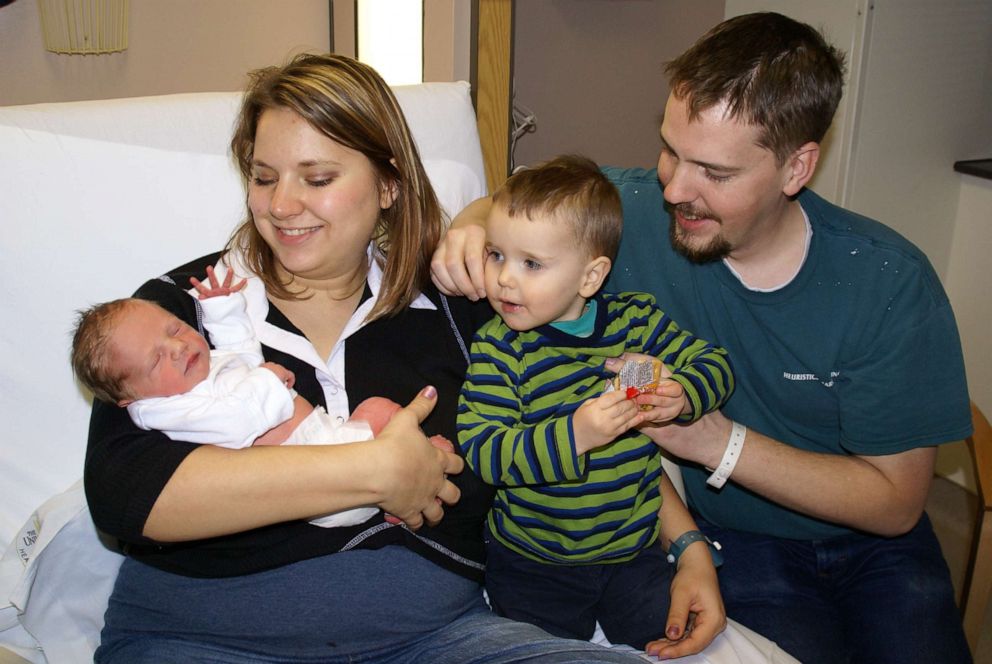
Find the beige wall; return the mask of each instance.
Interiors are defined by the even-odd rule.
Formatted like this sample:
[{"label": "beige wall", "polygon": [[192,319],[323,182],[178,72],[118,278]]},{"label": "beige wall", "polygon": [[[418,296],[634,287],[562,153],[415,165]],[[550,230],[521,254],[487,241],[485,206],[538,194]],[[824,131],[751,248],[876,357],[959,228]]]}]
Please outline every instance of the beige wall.
[{"label": "beige wall", "polygon": [[17,0],[0,10],[0,105],[139,96],[180,92],[237,90],[242,87],[247,70],[280,62],[300,51],[327,51],[330,41],[328,1],[320,0],[130,0],[129,47],[125,52],[103,55],[57,55],[44,50],[37,0]]},{"label": "beige wall", "polygon": [[565,152],[579,152],[603,164],[652,167],[658,162],[660,116],[668,93],[662,70],[663,63],[679,54],[707,29],[723,19],[724,0],[523,0],[515,3],[514,30],[514,79],[515,101],[537,115],[537,130],[520,138],[515,151],[514,164],[527,164]]},{"label": "beige wall", "polygon": [[[980,406],[987,417],[992,417],[992,297],[990,293],[989,258],[992,254],[992,181],[955,173],[960,182],[949,263],[945,284],[956,315],[967,365],[969,389],[973,400]],[[938,458],[938,472],[974,490],[975,485],[967,450],[963,445],[943,447]]]}]

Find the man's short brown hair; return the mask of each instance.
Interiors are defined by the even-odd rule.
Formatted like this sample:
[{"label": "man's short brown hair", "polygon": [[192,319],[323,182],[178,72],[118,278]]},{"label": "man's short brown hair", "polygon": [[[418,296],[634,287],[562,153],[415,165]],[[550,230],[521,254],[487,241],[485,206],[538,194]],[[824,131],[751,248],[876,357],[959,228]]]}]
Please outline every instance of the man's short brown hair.
[{"label": "man's short brown hair", "polygon": [[795,149],[808,142],[821,142],[831,123],[842,94],[844,67],[844,54],[827,43],[821,34],[810,26],[777,13],[766,12],[742,15],[723,21],[703,36],[690,49],[665,66],[673,96],[688,103],[690,119],[696,119],[701,112],[721,103],[726,103],[729,117],[760,128],[759,145],[773,152],[781,165]]}]

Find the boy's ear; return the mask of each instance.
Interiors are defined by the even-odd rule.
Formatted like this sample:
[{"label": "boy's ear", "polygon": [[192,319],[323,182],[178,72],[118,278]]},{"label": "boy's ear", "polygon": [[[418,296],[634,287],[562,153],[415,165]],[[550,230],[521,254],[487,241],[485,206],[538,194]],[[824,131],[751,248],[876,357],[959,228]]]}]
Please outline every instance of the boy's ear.
[{"label": "boy's ear", "polygon": [[786,177],[783,186],[783,193],[787,196],[792,197],[799,193],[804,186],[809,182],[815,172],[820,154],[820,145],[815,142],[807,142],[798,148],[788,159],[786,163]]},{"label": "boy's ear", "polygon": [[125,408],[129,405],[135,400],[131,399],[122,399],[117,402],[118,407]]},{"label": "boy's ear", "polygon": [[579,295],[585,298],[590,298],[601,288],[607,277],[612,267],[612,261],[608,258],[604,256],[600,256],[593,259],[587,263],[579,290]]}]

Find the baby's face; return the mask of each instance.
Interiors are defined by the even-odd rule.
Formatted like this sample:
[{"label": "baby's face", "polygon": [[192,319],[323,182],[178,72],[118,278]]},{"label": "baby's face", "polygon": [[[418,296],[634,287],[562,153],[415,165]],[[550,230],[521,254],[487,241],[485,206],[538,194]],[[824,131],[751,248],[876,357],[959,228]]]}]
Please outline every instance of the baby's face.
[{"label": "baby's face", "polygon": [[137,300],[129,304],[119,315],[111,339],[110,359],[113,364],[123,370],[126,387],[133,397],[118,404],[125,406],[132,400],[155,397],[171,396],[187,392],[206,378],[209,372],[209,347],[204,337],[175,316],[153,303]]}]

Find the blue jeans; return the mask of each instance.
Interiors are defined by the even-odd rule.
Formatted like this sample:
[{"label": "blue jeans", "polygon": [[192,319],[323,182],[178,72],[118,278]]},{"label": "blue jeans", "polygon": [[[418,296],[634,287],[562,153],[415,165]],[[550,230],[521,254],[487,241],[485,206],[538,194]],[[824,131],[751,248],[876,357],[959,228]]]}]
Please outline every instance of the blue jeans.
[{"label": "blue jeans", "polygon": [[643,649],[649,641],[663,638],[670,604],[669,588],[674,570],[658,542],[642,551],[632,560],[612,564],[556,565],[537,562],[518,554],[500,543],[487,531],[486,537],[487,551],[486,589],[494,609],[499,615],[530,623],[558,636],[575,639],[591,639],[597,620],[610,642]]},{"label": "blue jeans", "polygon": [[123,564],[107,610],[101,645],[93,658],[97,664],[244,664],[318,664],[372,663],[381,664],[516,664],[529,663],[592,664],[598,662],[644,664],[637,653],[613,651],[590,643],[553,637],[537,628],[495,616],[485,603],[479,585],[441,569],[402,547],[392,546],[377,550],[358,550],[312,559],[247,576],[212,579],[194,579],[167,573],[129,559]]},{"label": "blue jeans", "polygon": [[300,664],[304,662],[326,664],[586,664],[610,663],[621,664],[645,664],[639,653],[612,650],[587,642],[554,637],[531,625],[497,617],[488,610],[480,596],[480,606],[442,629],[420,639],[397,647],[357,656],[323,657],[319,658],[275,657],[234,648],[205,645],[182,639],[155,639],[135,640],[116,648],[112,655],[99,658],[98,662],[126,664],[244,664],[249,662],[259,664]]},{"label": "blue jeans", "polygon": [[927,664],[955,664],[972,662],[964,636],[948,569],[926,513],[908,534],[892,538],[853,534],[821,541],[788,540],[719,528],[694,515],[701,530],[723,545],[724,563],[718,574],[728,616],[770,639],[805,664]]}]

